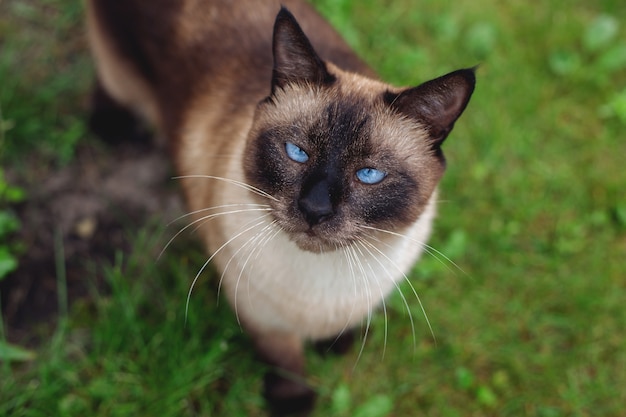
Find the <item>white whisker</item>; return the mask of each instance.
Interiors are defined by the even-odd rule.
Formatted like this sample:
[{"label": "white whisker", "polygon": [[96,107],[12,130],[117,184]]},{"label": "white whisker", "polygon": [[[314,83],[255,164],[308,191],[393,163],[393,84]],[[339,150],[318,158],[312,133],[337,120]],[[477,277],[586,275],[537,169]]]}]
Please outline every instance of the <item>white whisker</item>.
[{"label": "white whisker", "polygon": [[272,207],[266,204],[250,203],[241,203],[237,204],[227,204],[210,207],[205,208],[189,212],[184,214],[169,222],[166,226],[169,226],[187,217],[204,212],[209,211],[225,208],[240,207],[247,207],[266,208],[270,208]]},{"label": "white whisker", "polygon": [[[379,250],[376,246],[366,240],[359,240],[363,248],[379,265],[387,274],[387,277],[396,289],[401,297],[403,304],[406,309],[408,314],[412,332],[414,349],[416,348],[416,343],[415,326],[408,302],[400,287],[394,278],[392,274],[379,258],[374,254],[370,248],[374,249],[379,253],[386,257],[386,255]],[[392,265],[399,269],[395,263],[391,261]],[[399,271],[403,274],[404,276],[403,271]]]},{"label": "white whisker", "polygon": [[[190,298],[196,283],[202,273],[215,256],[224,248],[229,244],[242,235],[247,232],[261,225],[266,221],[263,219],[271,214],[266,214],[251,221],[258,221],[258,222],[236,234],[219,247],[208,259],[203,265],[198,272],[194,278],[190,287],[187,297],[185,311],[185,322],[187,317],[190,300]],[[221,285],[221,279],[218,288],[218,298]],[[244,227],[251,222],[247,222],[243,227]],[[259,221],[257,220],[262,219]]]},{"label": "white whisker", "polygon": [[217,217],[226,215],[257,211],[271,211],[273,210],[269,207],[265,208],[254,208],[237,210],[215,213],[197,219],[181,228],[166,244],[160,252],[157,259],[160,259],[163,254],[176,238],[186,230],[194,225],[198,225],[195,230],[203,224],[198,223],[203,223]]},{"label": "white whisker", "polygon": [[[395,236],[407,240],[420,246],[427,253],[432,256],[449,270],[450,272],[455,273],[443,260],[447,261],[466,276],[470,276],[464,270],[447,256],[440,251],[424,242],[417,240],[403,234],[387,230],[369,226],[361,225],[360,228],[367,229]],[[379,240],[382,244],[383,242]]]},{"label": "white whisker", "polygon": [[[367,244],[367,245],[385,258],[402,276],[404,280],[409,286],[419,305],[435,343],[437,343],[435,335],[432,326],[420,297],[404,271],[387,255],[372,243],[365,240],[362,241]],[[413,332],[413,337],[414,349],[416,349],[416,340],[414,323],[406,297],[405,297],[396,281],[392,279],[394,285],[398,291],[408,312]],[[371,239],[378,240],[374,237],[370,236]]]},{"label": "white whisker", "polygon": [[189,179],[193,178],[200,179],[212,179],[221,181],[238,186],[254,193],[260,196],[276,201],[279,201],[275,197],[259,188],[243,182],[236,180],[228,178],[208,175],[186,175],[182,176],[177,176],[172,179]]},{"label": "white whisker", "polygon": [[[259,255],[262,251],[269,243],[272,240],[283,230],[279,227],[276,227],[274,232],[272,234],[271,230],[277,223],[276,219],[264,228],[261,232],[265,231],[267,228],[267,233],[265,233],[265,237],[261,241],[257,243],[256,248],[252,251],[256,250],[253,260],[257,260]],[[250,279],[248,279],[246,289],[251,310],[254,309],[251,302],[250,291]]]},{"label": "white whisker", "polygon": [[[280,227],[277,227],[274,233],[268,236],[268,238],[263,242],[263,246],[265,246],[279,234],[282,230]],[[256,253],[254,260],[258,259],[258,257],[261,251],[257,251],[257,255]],[[272,227],[279,223],[275,220],[271,223]]]},{"label": "white whisker", "polygon": [[[378,287],[382,304],[383,313],[384,317],[384,345],[383,347],[382,358],[385,358],[387,339],[388,341],[388,315],[386,303],[384,294],[381,286],[377,276],[373,268],[368,259],[370,257],[374,257],[372,253],[366,248],[364,243],[360,241],[357,241],[358,245],[356,248],[359,252],[361,256],[366,262],[369,268],[372,275],[372,279],[374,279]],[[367,251],[369,256],[369,257],[365,255],[361,249],[361,247]]]},{"label": "white whisker", "polygon": [[223,281],[228,270],[230,268],[231,262],[237,258],[240,252],[246,248],[252,241],[260,235],[264,229],[268,227],[267,225],[259,232],[258,232],[244,243],[233,253],[224,267],[219,281],[217,295],[218,302],[219,302],[219,298]]},{"label": "white whisker", "polygon": [[[355,369],[359,362],[365,347],[369,334],[371,326],[372,316],[372,310],[371,308],[367,310],[366,322],[366,326],[365,331],[363,335],[362,341],[357,358],[353,367],[353,371]],[[350,246],[349,249],[350,249],[351,257],[358,268],[359,268],[361,280],[366,281],[367,280],[367,276],[362,263],[357,254],[353,246]],[[369,287],[368,283],[364,281],[360,287],[364,289],[367,300],[367,304],[371,305],[372,296]]]},{"label": "white whisker", "polygon": [[[354,267],[354,263],[352,262],[351,255],[348,250],[348,247],[344,246],[341,246],[342,252],[346,261],[350,273],[350,277],[353,283],[354,297],[357,298],[357,289],[361,287],[359,286],[356,278],[357,276]],[[337,335],[335,340],[333,344],[347,331],[350,325],[351,321],[354,311],[354,304],[353,304],[344,325]],[[335,245],[338,250],[339,246]]]},{"label": "white whisker", "polygon": [[[235,312],[238,324],[241,326],[241,323],[239,315],[237,299],[238,298],[239,286],[242,277],[247,265],[255,251],[260,248],[261,243],[266,237],[270,235],[269,230],[275,225],[276,221],[272,221],[274,222],[269,223],[254,236],[245,243],[245,246],[252,245],[252,248],[240,269],[238,277],[236,281],[234,294],[235,294],[234,302]],[[249,278],[248,281],[247,291],[249,296]],[[250,303],[251,303],[251,297],[247,296]],[[253,309],[252,304],[250,304],[251,311]],[[260,242],[258,241],[260,236],[261,238]]]},{"label": "white whisker", "polygon": [[[256,234],[249,239],[242,245],[233,253],[224,267],[222,271],[218,285],[217,292],[217,301],[219,305],[219,299],[221,294],[221,290],[225,275],[230,266],[231,263],[238,255],[250,242],[253,239],[261,232],[257,232]],[[262,221],[236,235],[235,238],[240,236],[244,233],[250,230],[254,227],[262,225],[264,221]],[[246,226],[252,222],[267,217],[267,215],[264,215],[250,221],[243,226],[242,227]],[[276,221],[273,221],[269,224],[272,224]],[[232,239],[227,242],[228,243],[234,239]],[[264,229],[268,227],[267,224]]]}]

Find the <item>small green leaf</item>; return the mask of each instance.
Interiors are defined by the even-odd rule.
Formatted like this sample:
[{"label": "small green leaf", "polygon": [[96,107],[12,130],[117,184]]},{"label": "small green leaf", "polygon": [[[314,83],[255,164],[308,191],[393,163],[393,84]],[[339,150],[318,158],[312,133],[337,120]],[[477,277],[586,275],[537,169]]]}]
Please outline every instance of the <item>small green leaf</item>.
[{"label": "small green leaf", "polygon": [[552,407],[543,406],[539,406],[537,410],[537,416],[540,417],[559,417],[563,415],[559,409]]},{"label": "small green leaf", "polygon": [[465,38],[467,48],[479,59],[482,59],[486,57],[494,50],[498,35],[495,27],[489,23],[484,22],[482,23],[478,23],[471,27]]},{"label": "small green leaf", "polygon": [[13,271],[17,268],[18,264],[17,258],[8,251],[8,248],[4,247],[0,247],[0,280],[6,277],[9,273]]},{"label": "small green leaf", "polygon": [[507,372],[503,370],[499,370],[494,373],[492,377],[492,384],[495,388],[500,389],[504,389],[510,386],[510,381],[509,376]]},{"label": "small green leaf", "polygon": [[458,258],[464,254],[467,248],[468,240],[467,234],[461,229],[455,229],[444,244],[441,249],[442,254],[443,254],[450,259]]},{"label": "small green leaf", "polygon": [[457,384],[460,388],[464,390],[468,390],[472,388],[474,384],[474,376],[471,371],[464,367],[461,367],[456,369],[456,378]]},{"label": "small green leaf", "polygon": [[353,417],[383,417],[388,415],[393,409],[393,401],[389,396],[385,395],[375,395],[355,410]]},{"label": "small green leaf", "polygon": [[477,391],[476,394],[478,402],[485,406],[492,407],[496,405],[497,401],[497,397],[493,391],[487,386],[480,386]]},{"label": "small green leaf", "polygon": [[567,51],[556,51],[549,56],[548,60],[548,64],[551,71],[555,74],[560,76],[571,75],[575,73],[580,69],[582,65],[580,56],[575,53]]},{"label": "small green leaf", "polygon": [[619,29],[619,22],[615,17],[607,15],[603,15],[598,17],[588,26],[583,38],[583,45],[588,52],[594,52],[606,46],[617,36]]},{"label": "small green leaf", "polygon": [[626,44],[620,44],[611,47],[601,54],[595,64],[596,72],[612,73],[626,68]]},{"label": "small green leaf", "polygon": [[88,413],[89,407],[88,401],[80,396],[74,393],[70,393],[59,400],[58,405],[58,411],[63,415],[84,415]]},{"label": "small green leaf", "polygon": [[446,41],[450,41],[455,40],[458,36],[460,31],[460,27],[456,19],[452,15],[448,14],[443,14],[439,16],[434,16],[430,24],[432,25],[434,31],[439,38]]},{"label": "small green leaf", "polygon": [[347,384],[342,383],[334,390],[332,394],[331,405],[335,415],[347,414],[351,408],[352,402],[350,390]]},{"label": "small green leaf", "polygon": [[600,109],[601,115],[605,117],[615,117],[623,123],[626,124],[626,90],[622,90],[622,91],[613,95],[609,102]]},{"label": "small green leaf", "polygon": [[[5,178],[4,171],[0,167],[0,203],[5,202],[14,203],[19,202],[23,200],[25,196],[24,190],[22,188],[10,185]],[[3,129],[3,122],[0,117],[0,129]],[[1,131],[0,133],[0,140],[1,138]]]},{"label": "small green leaf", "polygon": [[15,362],[22,362],[31,361],[35,359],[36,355],[34,352],[8,343],[0,340],[0,361]]},{"label": "small green leaf", "polygon": [[617,205],[614,210],[614,216],[616,223],[622,227],[626,227],[626,205]]},{"label": "small green leaf", "polygon": [[8,211],[0,211],[0,237],[3,237],[19,229],[20,223],[16,216],[12,213]]}]

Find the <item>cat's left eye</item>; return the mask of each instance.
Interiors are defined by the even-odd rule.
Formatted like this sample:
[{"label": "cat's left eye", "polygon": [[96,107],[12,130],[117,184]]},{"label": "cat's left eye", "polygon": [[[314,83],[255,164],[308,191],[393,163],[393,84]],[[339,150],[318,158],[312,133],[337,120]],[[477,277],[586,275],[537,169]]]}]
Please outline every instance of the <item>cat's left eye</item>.
[{"label": "cat's left eye", "polygon": [[289,158],[296,162],[300,163],[304,163],[308,161],[309,157],[307,153],[302,149],[298,146],[290,142],[285,142],[285,148],[286,152]]},{"label": "cat's left eye", "polygon": [[359,181],[365,184],[376,184],[380,182],[388,175],[384,172],[374,168],[362,168],[355,173]]}]

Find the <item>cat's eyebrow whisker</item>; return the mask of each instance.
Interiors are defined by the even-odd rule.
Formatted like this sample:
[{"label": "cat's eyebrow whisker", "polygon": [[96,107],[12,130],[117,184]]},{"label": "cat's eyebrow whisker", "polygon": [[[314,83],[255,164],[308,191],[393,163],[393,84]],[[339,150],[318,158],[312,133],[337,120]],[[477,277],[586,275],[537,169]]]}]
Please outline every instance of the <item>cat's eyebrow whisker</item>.
[{"label": "cat's eyebrow whisker", "polygon": [[[434,258],[449,270],[450,272],[455,273],[444,260],[453,266],[467,277],[469,277],[469,274],[463,270],[460,266],[442,252],[424,242],[415,239],[403,234],[383,229],[364,225],[360,225],[361,228],[375,231],[392,235],[407,240],[420,246],[426,252]],[[389,246],[389,245],[382,241],[378,239],[376,240]],[[374,236],[370,236],[370,237],[375,239]]]},{"label": "cat's eyebrow whisker", "polygon": [[172,179],[190,179],[194,178],[199,179],[212,179],[222,181],[238,186],[254,193],[258,195],[278,202],[279,200],[270,194],[259,188],[251,185],[244,182],[228,178],[209,175],[186,175],[182,176],[176,176]]},{"label": "cat's eyebrow whisker", "polygon": [[[266,214],[251,221],[256,221],[258,222],[246,228],[233,236],[219,247],[207,260],[202,266],[194,278],[188,292],[185,309],[185,322],[187,321],[187,317],[188,313],[191,295],[196,284],[200,276],[217,254],[224,248],[229,244],[247,232],[265,223],[265,218],[271,214]],[[220,280],[220,286],[218,286],[218,297],[221,284]],[[247,222],[243,227],[252,222]]]},{"label": "cat's eyebrow whisker", "polygon": [[[214,218],[221,216],[242,213],[246,212],[261,211],[272,211],[272,208],[268,206],[269,207],[263,207],[244,209],[215,213],[202,217],[191,222],[183,227],[171,238],[169,240],[157,256],[157,260],[161,258],[161,257],[174,240],[184,232],[191,227],[195,225],[201,226],[203,222],[209,221]],[[199,210],[195,212],[203,211],[204,210]]]}]

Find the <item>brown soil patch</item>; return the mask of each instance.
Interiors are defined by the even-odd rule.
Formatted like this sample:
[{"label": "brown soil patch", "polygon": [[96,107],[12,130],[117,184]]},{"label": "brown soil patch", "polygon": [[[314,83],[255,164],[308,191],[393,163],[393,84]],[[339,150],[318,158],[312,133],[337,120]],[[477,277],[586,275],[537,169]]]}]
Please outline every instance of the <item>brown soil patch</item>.
[{"label": "brown soil patch", "polygon": [[16,208],[23,226],[18,237],[26,249],[20,260],[19,268],[0,283],[2,312],[9,341],[24,344],[37,343],[39,328],[50,329],[57,316],[58,257],[63,256],[69,303],[88,295],[90,286],[104,287],[100,265],[110,264],[118,251],[128,252],[131,248],[130,242],[134,232],[157,215],[164,222],[175,218],[182,213],[182,204],[175,182],[171,180],[171,167],[168,157],[162,150],[143,144],[125,144],[114,147],[98,146],[84,146],[78,149],[76,158],[70,165],[54,172],[32,174],[35,170],[29,171],[29,180],[12,180],[27,189],[28,199]]}]

